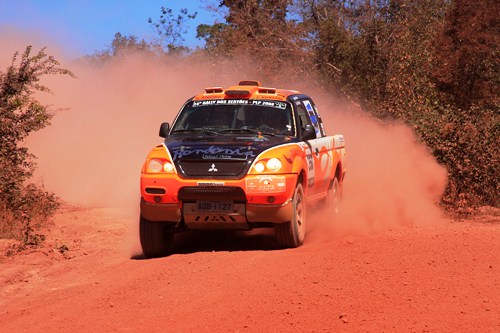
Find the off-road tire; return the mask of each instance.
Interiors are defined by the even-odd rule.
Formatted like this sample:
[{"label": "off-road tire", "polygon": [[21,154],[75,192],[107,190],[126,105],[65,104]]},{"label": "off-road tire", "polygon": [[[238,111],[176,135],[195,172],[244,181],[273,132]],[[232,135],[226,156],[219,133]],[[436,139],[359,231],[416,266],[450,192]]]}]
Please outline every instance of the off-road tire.
[{"label": "off-road tire", "polygon": [[298,184],[295,189],[292,201],[293,207],[293,215],[291,221],[286,223],[281,223],[275,224],[275,234],[278,242],[282,247],[293,248],[301,246],[304,240],[306,231],[306,213],[307,207],[303,188],[301,184]]},{"label": "off-road tire", "polygon": [[338,215],[340,211],[342,199],[342,186],[338,180],[336,176],[331,184],[329,189],[327,195],[322,204],[324,209],[326,209],[330,212],[334,212],[334,215]]},{"label": "off-road tire", "polygon": [[162,257],[167,255],[171,252],[173,241],[173,223],[150,221],[141,216],[139,222],[141,247],[145,256],[151,258]]}]

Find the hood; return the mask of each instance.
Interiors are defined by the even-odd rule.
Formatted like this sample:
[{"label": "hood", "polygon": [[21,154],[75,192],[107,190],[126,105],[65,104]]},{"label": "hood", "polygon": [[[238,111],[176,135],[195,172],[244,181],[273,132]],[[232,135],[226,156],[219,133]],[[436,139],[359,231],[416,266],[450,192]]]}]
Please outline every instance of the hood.
[{"label": "hood", "polygon": [[171,156],[179,174],[183,178],[227,178],[232,179],[244,177],[256,157],[262,152],[268,149],[282,144],[294,142],[293,138],[278,136],[274,137],[270,136],[262,137],[250,136],[248,137],[223,135],[224,136],[211,136],[204,138],[202,142],[198,137],[193,138],[179,137],[168,137],[164,143]]},{"label": "hood", "polygon": [[180,160],[245,160],[247,161],[252,160],[262,152],[272,147],[282,144],[293,142],[294,140],[287,137],[267,137],[263,138],[241,137],[230,137],[224,136],[215,138],[209,137],[202,142],[197,139],[176,138],[170,137],[165,140],[165,144],[174,162]]}]

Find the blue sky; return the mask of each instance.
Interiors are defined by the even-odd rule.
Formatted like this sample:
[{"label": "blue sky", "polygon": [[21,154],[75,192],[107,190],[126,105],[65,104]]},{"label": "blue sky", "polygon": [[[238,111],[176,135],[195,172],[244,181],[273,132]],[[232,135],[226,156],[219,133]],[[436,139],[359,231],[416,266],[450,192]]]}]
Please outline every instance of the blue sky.
[{"label": "blue sky", "polygon": [[47,36],[61,44],[71,53],[78,55],[90,54],[105,49],[111,42],[116,32],[120,32],[124,35],[132,35],[149,40],[158,35],[147,19],[152,18],[154,22],[159,20],[162,6],[172,8],[176,14],[182,8],[186,8],[191,12],[199,12],[196,20],[190,22],[185,44],[191,47],[199,46],[203,43],[195,38],[197,24],[212,24],[218,16],[206,9],[207,4],[214,4],[218,1],[206,0],[193,1],[189,0],[68,0],[0,0],[0,29],[4,26],[9,26],[29,32],[36,32]]}]

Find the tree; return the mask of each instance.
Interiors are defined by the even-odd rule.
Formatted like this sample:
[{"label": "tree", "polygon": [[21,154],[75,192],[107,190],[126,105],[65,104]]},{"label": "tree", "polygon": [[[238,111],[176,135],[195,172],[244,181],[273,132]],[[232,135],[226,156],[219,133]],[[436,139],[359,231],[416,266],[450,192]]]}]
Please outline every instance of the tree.
[{"label": "tree", "polygon": [[35,167],[34,157],[22,144],[28,135],[49,125],[54,112],[34,98],[35,91],[50,92],[48,88],[40,83],[40,78],[45,75],[60,74],[74,76],[71,72],[61,67],[59,63],[51,56],[46,55],[45,48],[31,56],[32,47],[28,46],[18,61],[19,53],[15,53],[11,64],[5,73],[0,71],[0,212],[4,218],[0,230],[0,236],[15,237],[22,239],[26,245],[37,240],[37,236],[34,232],[37,223],[54,213],[57,206],[57,200],[54,195],[45,191],[41,187],[28,183]]},{"label": "tree", "polygon": [[228,58],[234,60],[232,66],[239,65],[247,75],[255,75],[269,83],[273,83],[277,78],[286,76],[288,80],[295,78],[303,78],[311,73],[309,69],[312,64],[310,54],[311,49],[308,44],[308,36],[297,16],[290,11],[294,8],[291,0],[249,0],[243,1],[225,0],[219,2],[218,11],[224,14],[226,22],[197,26],[198,37],[205,40],[205,51],[215,59]]},{"label": "tree", "polygon": [[133,35],[123,35],[119,32],[114,34],[114,38],[108,48],[108,49],[98,52],[92,55],[86,56],[82,59],[94,64],[100,65],[114,58],[127,56],[131,54],[138,53],[156,56],[162,54],[163,51],[159,45],[148,43],[143,39],[139,41],[137,37]]},{"label": "tree", "polygon": [[224,41],[219,38],[219,37],[223,31],[228,27],[227,23],[216,23],[212,25],[202,24],[198,25],[196,30],[197,32],[196,38],[201,39],[205,41],[205,49],[212,51],[217,49],[220,47],[220,43]]},{"label": "tree", "polygon": [[396,119],[404,122],[414,129],[419,138],[430,148],[438,161],[447,167],[449,174],[449,183],[442,201],[449,207],[466,209],[479,205],[498,205],[499,180],[498,176],[500,148],[498,141],[500,129],[498,93],[499,82],[498,55],[498,4],[488,0],[471,3],[463,0],[383,1],[325,1],[305,1],[304,18],[311,26],[317,41],[315,45],[315,59],[325,84],[333,85],[347,96],[357,100],[368,110],[380,118]]},{"label": "tree", "polygon": [[493,0],[480,0],[471,2],[464,0],[453,0],[447,13],[440,32],[435,41],[435,49],[436,61],[433,71],[433,76],[442,92],[446,92],[457,106],[466,108],[476,103],[487,104],[497,103],[500,90],[500,64],[498,60],[500,56],[499,46],[500,42],[500,2]]},{"label": "tree", "polygon": [[[414,98],[412,90],[416,84],[415,79],[421,79],[427,75],[425,63],[430,59],[424,54],[430,52],[433,30],[441,20],[447,0],[401,1],[336,1],[318,0],[316,1],[303,1],[302,14],[305,22],[315,38],[314,48],[315,62],[324,84],[333,85],[346,96],[356,99],[367,109],[376,110],[380,103],[389,100],[405,91],[410,91],[409,97]],[[405,85],[403,90],[395,85]]]},{"label": "tree", "polygon": [[161,43],[166,48],[167,52],[175,54],[181,54],[189,53],[190,49],[182,44],[186,41],[183,36],[187,33],[187,26],[189,21],[195,19],[197,15],[197,11],[191,14],[186,8],[182,8],[177,16],[174,14],[172,9],[167,7],[161,7],[161,13],[159,21],[155,23],[150,17],[147,21],[155,27],[160,37]]},{"label": "tree", "polygon": [[498,46],[500,42],[500,27],[498,15],[500,8],[498,1],[482,0],[472,2],[461,0],[452,0],[434,42],[433,56],[434,60],[430,76],[437,87],[441,109],[442,128],[434,137],[431,145],[438,160],[447,166],[450,174],[450,183],[444,199],[453,204],[460,203],[465,206],[488,205],[498,206],[500,186],[498,171],[500,167],[500,147],[499,143],[500,133],[500,76],[499,51]]}]

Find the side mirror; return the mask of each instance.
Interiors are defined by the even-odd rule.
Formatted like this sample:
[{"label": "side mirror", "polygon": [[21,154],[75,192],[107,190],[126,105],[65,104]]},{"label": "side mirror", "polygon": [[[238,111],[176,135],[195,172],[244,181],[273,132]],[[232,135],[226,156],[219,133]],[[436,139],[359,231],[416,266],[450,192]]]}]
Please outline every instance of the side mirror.
[{"label": "side mirror", "polygon": [[302,131],[302,139],[306,141],[308,140],[315,139],[316,137],[315,129],[314,128],[311,124],[307,124],[303,130]]},{"label": "side mirror", "polygon": [[168,122],[165,122],[161,124],[159,131],[159,136],[163,138],[167,138],[168,137],[169,129],[170,131],[170,126]]}]

